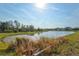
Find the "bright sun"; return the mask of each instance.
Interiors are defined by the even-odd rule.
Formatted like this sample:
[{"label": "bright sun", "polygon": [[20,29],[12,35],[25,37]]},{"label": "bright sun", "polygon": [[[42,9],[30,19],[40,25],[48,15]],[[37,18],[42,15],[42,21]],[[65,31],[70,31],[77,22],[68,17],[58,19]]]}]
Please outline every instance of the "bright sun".
[{"label": "bright sun", "polygon": [[45,9],[46,5],[46,3],[44,2],[39,1],[35,3],[35,7],[36,7],[40,9]]}]

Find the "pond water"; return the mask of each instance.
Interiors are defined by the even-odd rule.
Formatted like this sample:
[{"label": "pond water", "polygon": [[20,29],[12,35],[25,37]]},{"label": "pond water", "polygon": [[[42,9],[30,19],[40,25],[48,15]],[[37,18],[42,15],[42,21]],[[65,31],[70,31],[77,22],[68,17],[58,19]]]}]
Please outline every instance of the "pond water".
[{"label": "pond water", "polygon": [[51,38],[55,38],[67,35],[74,33],[75,32],[69,31],[49,31],[47,32],[42,32],[34,34],[35,37],[46,37]]},{"label": "pond water", "polygon": [[67,31],[49,31],[45,32],[42,32],[36,33],[33,35],[22,35],[10,36],[3,39],[4,42],[12,43],[10,42],[15,41],[13,40],[17,38],[16,37],[24,38],[28,38],[34,40],[40,39],[40,37],[46,37],[51,38],[55,38],[67,35],[72,34],[75,32]]}]

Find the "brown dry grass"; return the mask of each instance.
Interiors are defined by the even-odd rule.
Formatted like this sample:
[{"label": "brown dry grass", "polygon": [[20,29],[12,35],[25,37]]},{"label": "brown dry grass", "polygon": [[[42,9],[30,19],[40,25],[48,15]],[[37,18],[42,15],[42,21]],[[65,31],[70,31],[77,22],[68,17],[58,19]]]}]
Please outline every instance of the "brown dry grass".
[{"label": "brown dry grass", "polygon": [[66,44],[64,45],[68,44],[68,40],[61,37],[61,38],[54,39],[42,38],[39,40],[34,41],[29,39],[19,38],[17,38],[16,43],[16,54],[19,55],[27,55],[28,56],[33,55],[33,54],[38,52],[44,49],[49,46],[52,46],[41,53],[38,55],[50,55],[48,56],[52,55],[56,55],[60,53],[60,52],[61,51],[57,50],[60,46]]}]

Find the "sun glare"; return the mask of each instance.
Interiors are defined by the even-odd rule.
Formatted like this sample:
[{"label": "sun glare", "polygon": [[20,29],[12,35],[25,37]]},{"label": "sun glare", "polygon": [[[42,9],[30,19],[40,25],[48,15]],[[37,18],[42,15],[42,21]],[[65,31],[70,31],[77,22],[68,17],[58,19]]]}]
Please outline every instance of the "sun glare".
[{"label": "sun glare", "polygon": [[35,7],[39,8],[40,9],[45,9],[46,5],[46,3],[42,1],[39,1],[35,3]]}]

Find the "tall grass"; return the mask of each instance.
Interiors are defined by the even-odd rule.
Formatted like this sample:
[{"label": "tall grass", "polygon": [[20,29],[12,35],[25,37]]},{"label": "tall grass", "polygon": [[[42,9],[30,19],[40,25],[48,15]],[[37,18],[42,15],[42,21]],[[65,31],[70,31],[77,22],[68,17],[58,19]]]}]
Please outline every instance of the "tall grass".
[{"label": "tall grass", "polygon": [[[44,38],[40,38],[42,39],[34,41],[33,40],[21,38],[17,38],[16,45],[16,54],[19,55],[24,55],[29,56],[27,55],[32,55],[44,49],[49,46],[50,46],[52,47],[48,48],[41,53],[37,55],[43,56],[47,56],[46,55],[48,56],[57,55],[75,55],[76,53],[75,52],[79,51],[77,50],[74,51],[73,49],[77,49],[72,46],[74,45],[71,45],[69,41],[67,41],[69,40],[62,37],[55,39]],[[77,46],[78,46],[78,45],[77,44]],[[79,48],[78,47],[78,49],[79,49]],[[77,55],[78,55],[78,54],[77,53]]]}]

